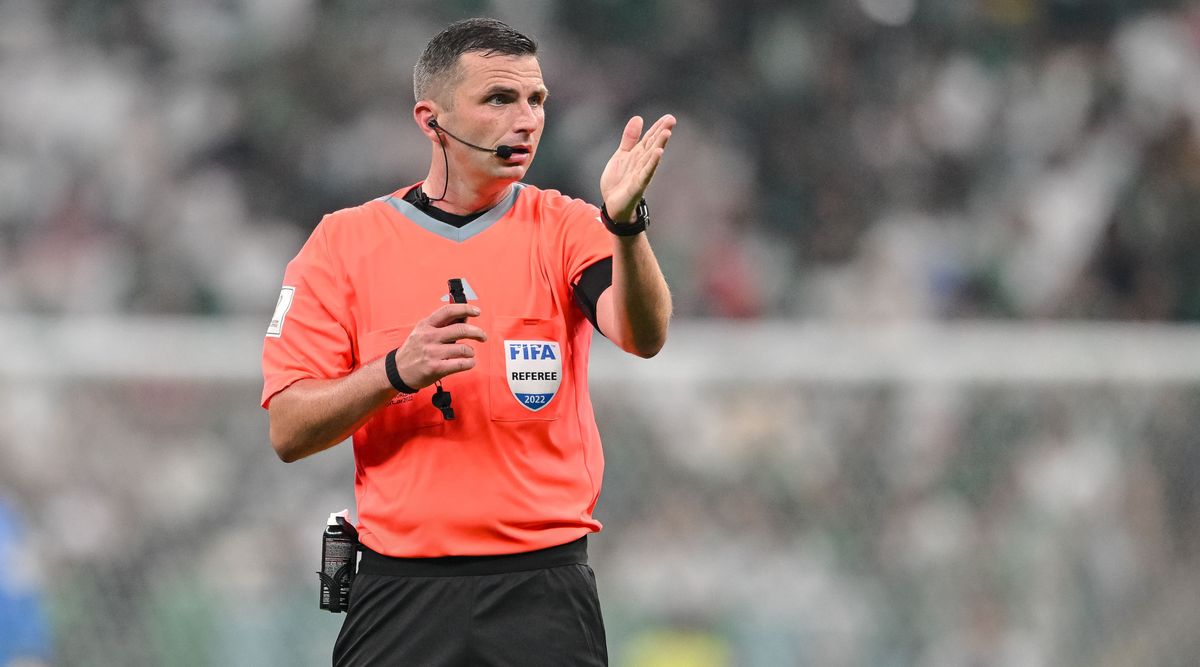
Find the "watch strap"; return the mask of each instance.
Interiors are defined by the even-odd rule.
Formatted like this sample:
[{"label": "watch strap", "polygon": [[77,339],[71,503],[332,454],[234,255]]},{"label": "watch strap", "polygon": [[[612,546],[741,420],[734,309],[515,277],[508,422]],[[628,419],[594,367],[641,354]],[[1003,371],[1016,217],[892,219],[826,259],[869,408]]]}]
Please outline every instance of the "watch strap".
[{"label": "watch strap", "polygon": [[624,237],[633,236],[644,232],[649,225],[649,215],[646,200],[642,197],[635,210],[635,220],[631,223],[617,223],[611,219],[604,205],[600,208],[600,219],[611,234]]}]

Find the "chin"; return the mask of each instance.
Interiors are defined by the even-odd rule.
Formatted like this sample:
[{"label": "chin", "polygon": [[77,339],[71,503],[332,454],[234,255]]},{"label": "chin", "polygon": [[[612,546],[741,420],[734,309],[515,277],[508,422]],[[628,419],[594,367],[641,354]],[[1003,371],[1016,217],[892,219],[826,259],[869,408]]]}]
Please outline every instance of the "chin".
[{"label": "chin", "polygon": [[513,182],[519,181],[523,179],[528,170],[527,165],[511,165],[502,167],[494,173],[499,178]]}]

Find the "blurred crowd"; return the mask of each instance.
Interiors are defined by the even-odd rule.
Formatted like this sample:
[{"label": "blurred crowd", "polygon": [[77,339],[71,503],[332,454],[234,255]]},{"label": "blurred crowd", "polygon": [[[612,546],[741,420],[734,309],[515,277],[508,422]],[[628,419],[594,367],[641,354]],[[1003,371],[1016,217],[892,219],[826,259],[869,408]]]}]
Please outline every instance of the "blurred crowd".
[{"label": "blurred crowd", "polygon": [[[1200,492],[1195,483],[1200,385],[1010,385],[871,382],[825,385],[797,380],[736,384],[663,380],[654,391],[627,380],[608,380],[593,390],[606,448],[605,490],[597,511],[606,528],[589,543],[605,607],[613,664],[631,667],[851,667],[871,665],[934,667],[1172,666],[1190,664],[1200,647],[1194,619],[1200,618]],[[285,467],[270,452],[254,381],[206,384],[181,381],[0,384],[0,488],[26,514],[22,531],[0,525],[0,666],[7,650],[60,665],[247,667],[325,664],[341,620],[317,609],[318,536],[328,512],[352,506],[353,463],[345,446]],[[59,404],[71,405],[72,420],[54,416]]]},{"label": "blurred crowd", "polygon": [[[1194,529],[1200,510],[1194,475],[1200,464],[1195,421],[1182,417],[1200,409],[1200,392],[1193,388],[1001,387],[920,384],[826,387],[773,383],[760,387],[676,387],[645,410],[660,417],[614,433],[624,446],[611,458],[606,508],[620,517],[602,555],[611,557],[616,597],[646,619],[674,630],[720,637],[730,661],[694,664],[763,665],[883,665],[1025,667],[1077,664],[1116,666],[1185,664],[1199,645],[1193,622],[1200,610],[1200,542]],[[632,410],[631,391],[607,397],[615,414]]]},{"label": "blurred crowd", "polygon": [[538,38],[551,98],[545,140],[529,181],[597,202],[598,176],[628,115],[674,112],[682,121],[652,191],[655,242],[683,315],[747,318],[774,316],[860,318],[1049,317],[1188,320],[1200,319],[1200,227],[1189,223],[1200,188],[1200,11],[1166,0],[817,0],[670,0],[341,2],[309,0],[4,0],[0,10],[0,309],[47,312],[268,314],[284,265],[324,213],[388,193],[424,177],[429,144],[411,123],[411,67],[428,37],[451,20],[473,14],[496,15]]}]

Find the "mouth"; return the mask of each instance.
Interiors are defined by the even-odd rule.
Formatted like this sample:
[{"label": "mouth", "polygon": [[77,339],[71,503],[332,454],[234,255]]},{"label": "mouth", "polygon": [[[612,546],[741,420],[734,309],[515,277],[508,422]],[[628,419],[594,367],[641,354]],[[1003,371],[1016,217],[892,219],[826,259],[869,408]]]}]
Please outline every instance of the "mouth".
[{"label": "mouth", "polygon": [[510,156],[501,159],[511,162],[523,162],[529,159],[531,152],[531,148],[527,145],[512,145]]}]

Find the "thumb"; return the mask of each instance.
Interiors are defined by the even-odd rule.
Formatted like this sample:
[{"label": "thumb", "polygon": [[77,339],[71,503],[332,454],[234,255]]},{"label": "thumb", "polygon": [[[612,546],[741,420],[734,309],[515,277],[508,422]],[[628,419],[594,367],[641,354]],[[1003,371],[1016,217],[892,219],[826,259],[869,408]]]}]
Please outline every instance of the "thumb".
[{"label": "thumb", "polygon": [[639,139],[643,128],[643,120],[641,116],[634,116],[626,124],[621,140],[619,151],[630,151]]}]

